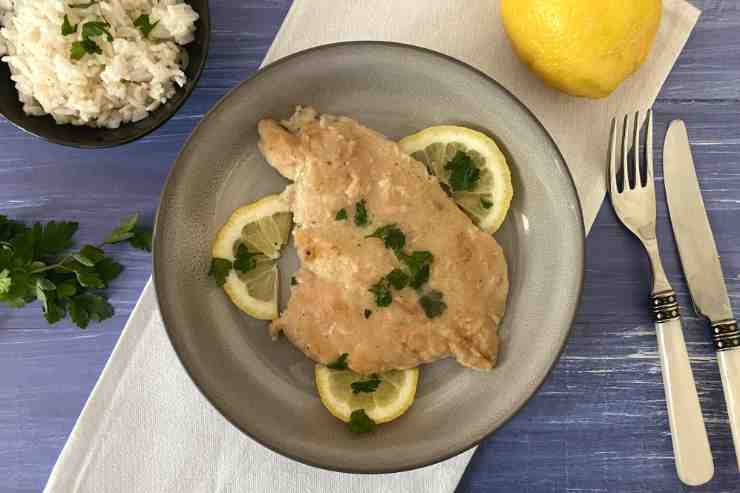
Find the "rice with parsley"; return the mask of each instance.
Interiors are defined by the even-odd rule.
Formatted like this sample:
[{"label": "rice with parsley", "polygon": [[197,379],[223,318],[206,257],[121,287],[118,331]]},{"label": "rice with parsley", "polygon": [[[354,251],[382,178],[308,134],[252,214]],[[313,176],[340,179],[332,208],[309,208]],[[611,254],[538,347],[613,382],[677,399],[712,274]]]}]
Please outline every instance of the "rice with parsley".
[{"label": "rice with parsley", "polygon": [[183,68],[187,63],[187,52],[181,47],[193,41],[197,14],[189,4],[177,0],[0,0],[0,54],[9,67],[25,112],[31,115],[51,115],[57,123],[114,128],[126,123],[140,121],[168,100],[187,80]]}]

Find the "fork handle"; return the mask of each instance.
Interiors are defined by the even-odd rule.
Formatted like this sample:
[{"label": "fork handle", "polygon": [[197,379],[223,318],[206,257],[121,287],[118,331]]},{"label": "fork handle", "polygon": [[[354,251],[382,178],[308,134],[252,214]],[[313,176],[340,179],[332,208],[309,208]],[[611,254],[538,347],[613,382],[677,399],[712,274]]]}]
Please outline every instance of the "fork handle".
[{"label": "fork handle", "polygon": [[656,320],[656,330],[673,447],[678,478],[684,483],[691,486],[701,485],[710,480],[714,473],[714,466],[705,426],[687,351],[683,334],[683,329],[675,294],[671,291],[652,296],[652,305]]}]

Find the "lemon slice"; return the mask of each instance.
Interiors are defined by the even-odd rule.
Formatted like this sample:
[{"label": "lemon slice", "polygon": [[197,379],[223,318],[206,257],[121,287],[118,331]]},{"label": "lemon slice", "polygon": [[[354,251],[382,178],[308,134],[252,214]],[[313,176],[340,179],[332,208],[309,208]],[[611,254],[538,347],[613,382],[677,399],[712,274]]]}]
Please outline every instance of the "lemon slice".
[{"label": "lemon slice", "polygon": [[[505,157],[495,142],[483,133],[459,126],[434,126],[404,138],[399,143],[402,150],[424,164],[451,192],[453,198],[456,202],[482,230],[491,233],[497,231],[503,222],[509,209],[513,193],[510,171]],[[450,166],[459,151],[462,151],[479,171],[477,179],[471,182],[472,186],[461,186],[459,181],[453,180]]]},{"label": "lemon slice", "polygon": [[269,321],[278,317],[278,270],[276,262],[282,248],[288,241],[292,220],[288,204],[278,195],[271,195],[237,209],[218,233],[212,247],[212,256],[234,262],[238,248],[242,245],[246,246],[254,260],[254,265],[244,273],[234,268],[229,272],[223,287],[232,302],[240,309],[255,318]]},{"label": "lemon slice", "polygon": [[[322,402],[332,415],[345,422],[349,422],[352,412],[362,408],[370,419],[379,424],[391,421],[405,413],[414,401],[420,371],[416,368],[405,370],[394,370],[371,376],[363,376],[348,370],[334,370],[322,365],[315,365],[315,381]],[[367,382],[376,376],[381,382],[373,392],[354,392],[352,384],[358,382]]]}]

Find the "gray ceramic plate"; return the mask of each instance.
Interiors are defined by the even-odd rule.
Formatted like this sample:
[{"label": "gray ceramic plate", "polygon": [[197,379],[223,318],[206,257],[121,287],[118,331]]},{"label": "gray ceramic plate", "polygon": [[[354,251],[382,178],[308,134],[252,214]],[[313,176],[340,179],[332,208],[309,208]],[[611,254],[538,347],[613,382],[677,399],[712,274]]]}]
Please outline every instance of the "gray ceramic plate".
[{"label": "gray ceramic plate", "polygon": [[[395,472],[438,462],[473,446],[515,414],[535,392],[556,361],[566,341],[580,295],[584,257],[584,231],[580,207],[570,175],[555,144],[533,115],[503,87],[471,67],[436,53],[404,45],[362,42],[326,46],[299,53],[269,66],[231,92],[204,118],[182,151],[165,185],[156,223],[154,275],[161,312],[173,346],[197,387],[230,422],[263,445],[306,464],[349,472]],[[508,155],[514,179],[515,196],[508,219],[497,235],[507,254],[511,286],[506,317],[500,331],[503,343],[499,366],[489,373],[462,368],[451,360],[424,366],[415,404],[405,416],[367,436],[354,436],[322,407],[313,383],[313,363],[284,340],[271,341],[265,324],[240,313],[207,275],[212,237],[236,207],[268,194],[280,192],[288,182],[268,166],[257,150],[257,121],[266,116],[287,118],[296,104],[311,104],[324,112],[350,116],[390,137],[399,138],[430,125],[447,123],[474,126],[493,136]],[[290,277],[298,262],[290,248],[281,260],[281,305],[285,305]]]}]

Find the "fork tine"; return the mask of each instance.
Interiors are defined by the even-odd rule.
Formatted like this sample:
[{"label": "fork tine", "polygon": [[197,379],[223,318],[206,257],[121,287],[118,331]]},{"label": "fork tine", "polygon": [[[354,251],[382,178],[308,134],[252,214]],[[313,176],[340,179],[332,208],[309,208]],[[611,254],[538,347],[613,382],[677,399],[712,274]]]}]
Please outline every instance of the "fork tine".
[{"label": "fork tine", "polygon": [[617,119],[613,117],[612,123],[610,143],[609,164],[609,185],[612,194],[619,194],[619,189],[617,183]]},{"label": "fork tine", "polygon": [[627,114],[624,118],[624,125],[622,135],[622,160],[623,192],[633,187],[630,184],[634,182],[631,180],[633,173],[630,172],[629,159],[629,142],[628,138],[629,132],[629,117]]},{"label": "fork tine", "polygon": [[652,183],[654,179],[653,168],[653,111],[648,109],[647,116],[646,147],[645,155],[646,163],[646,184]]},{"label": "fork tine", "polygon": [[641,176],[640,155],[640,112],[636,111],[634,119],[633,139],[634,175],[634,183],[635,187],[643,187],[643,181]]}]

